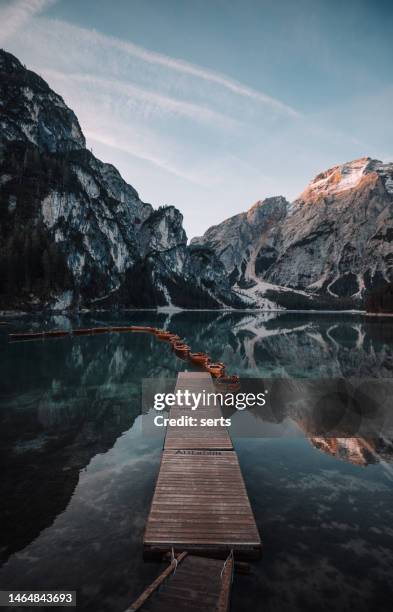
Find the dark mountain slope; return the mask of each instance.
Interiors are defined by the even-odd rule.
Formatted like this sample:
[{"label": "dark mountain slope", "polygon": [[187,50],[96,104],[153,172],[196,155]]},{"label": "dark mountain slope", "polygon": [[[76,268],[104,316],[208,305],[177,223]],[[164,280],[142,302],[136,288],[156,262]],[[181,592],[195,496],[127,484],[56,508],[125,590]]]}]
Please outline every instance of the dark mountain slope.
[{"label": "dark mountain slope", "polygon": [[150,205],[141,201],[136,190],[123,180],[116,168],[99,160],[85,148],[85,140],[76,116],[39,76],[24,68],[16,58],[0,50],[0,109],[1,113],[0,154],[0,308],[39,309],[45,307],[57,310],[78,308],[178,306],[185,307],[218,307],[223,304],[240,305],[240,300],[231,290],[222,265],[210,249],[201,249],[202,260],[189,250],[180,212],[172,206],[155,209]]}]

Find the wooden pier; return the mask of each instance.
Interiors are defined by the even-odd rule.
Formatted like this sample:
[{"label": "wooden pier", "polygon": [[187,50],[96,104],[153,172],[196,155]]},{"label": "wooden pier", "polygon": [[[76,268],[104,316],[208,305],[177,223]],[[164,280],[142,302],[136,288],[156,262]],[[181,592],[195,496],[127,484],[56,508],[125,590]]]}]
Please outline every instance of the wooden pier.
[{"label": "wooden pier", "polygon": [[[168,426],[164,444],[162,459],[144,535],[144,557],[161,557],[166,553],[172,553],[172,563],[140,597],[126,610],[178,611],[226,612],[229,608],[230,592],[235,559],[258,559],[261,552],[261,542],[241,472],[237,456],[227,429],[218,423],[214,426],[200,426],[190,427]],[[218,393],[209,374],[200,372],[182,372],[178,376],[175,392],[179,389],[194,392]],[[207,407],[198,407],[196,411],[183,407],[175,406],[171,408],[169,418],[176,418],[184,414],[197,417],[218,419],[222,416],[220,405]]]},{"label": "wooden pier", "polygon": [[[233,451],[233,445],[227,429],[221,426],[211,427],[185,427],[171,426],[167,428],[164,446],[164,451],[173,450],[229,450]],[[178,375],[175,391],[179,390],[183,391],[187,390],[197,393],[204,391],[212,393],[217,393],[212,381],[211,375],[204,372],[181,372]],[[176,419],[184,414],[201,418],[220,418],[222,415],[220,406],[216,405],[200,407],[194,411],[186,408],[175,406],[171,408],[169,416]]]},{"label": "wooden pier", "polygon": [[[236,454],[227,429],[221,425],[199,427],[168,427],[157,481],[144,536],[144,555],[156,555],[172,549],[179,552],[184,551],[224,558],[232,551],[240,558],[259,558],[261,543]],[[217,393],[209,373],[179,373],[175,391],[179,389],[192,391]],[[182,414],[197,415],[197,419],[222,417],[220,406],[200,407],[195,411],[188,408],[173,406],[170,411],[170,418],[176,418]]]},{"label": "wooden pier", "polygon": [[225,563],[219,560],[188,555],[182,552],[164,571],[125,612],[135,612],[139,610],[143,612],[202,612],[227,612],[229,609],[231,586],[234,568],[234,562],[232,557]]},{"label": "wooden pier", "polygon": [[[166,434],[160,468],[145,530],[143,546],[145,558],[162,558],[170,554],[170,564],[126,611],[149,610],[153,612],[228,612],[234,568],[240,566],[239,559],[257,559],[261,553],[261,542],[241,472],[237,456],[223,418],[220,405],[210,402],[205,406],[198,406],[196,410],[178,405],[171,408],[169,417],[175,420],[182,416],[195,417],[197,424],[193,426],[169,425]],[[183,359],[202,354],[190,353],[190,347],[179,342],[179,337],[167,331],[145,326],[117,326],[13,333],[9,335],[10,341],[18,341],[98,334],[109,332],[141,332],[154,334],[157,338],[171,343],[175,353]],[[224,364],[212,364],[209,356],[205,355],[206,361],[200,364],[207,372],[179,372],[175,391],[219,394],[220,390],[215,388],[211,375],[218,376],[226,371]],[[229,383],[238,382],[238,376],[229,377]],[[205,427],[199,422],[205,419]]]}]

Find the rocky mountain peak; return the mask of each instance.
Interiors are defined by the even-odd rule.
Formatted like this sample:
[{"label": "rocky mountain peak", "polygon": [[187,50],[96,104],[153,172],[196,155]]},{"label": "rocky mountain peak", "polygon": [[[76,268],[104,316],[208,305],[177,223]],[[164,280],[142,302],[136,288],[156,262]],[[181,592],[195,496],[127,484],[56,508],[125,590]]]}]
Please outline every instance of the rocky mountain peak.
[{"label": "rocky mountain peak", "polygon": [[247,222],[250,224],[261,224],[267,216],[280,217],[285,214],[289,203],[287,201],[283,196],[276,196],[274,197],[270,197],[256,202],[246,213]]},{"label": "rocky mountain peak", "polygon": [[393,182],[392,178],[393,170],[393,164],[385,164],[381,161],[367,157],[363,157],[358,159],[335,166],[318,174],[308,185],[295,202],[302,202],[313,201],[323,197],[337,196],[345,193],[345,192],[359,188],[364,180],[371,175],[376,179],[380,176],[387,191],[393,194]]},{"label": "rocky mountain peak", "polygon": [[62,152],[83,149],[85,145],[85,139],[76,116],[66,105],[62,97],[51,90],[46,82],[38,75],[24,67],[18,59],[4,50],[0,50],[0,87],[1,91],[0,102],[1,115],[0,122],[2,138],[12,141],[23,141],[27,139],[41,150],[47,152]]},{"label": "rocky mountain peak", "polygon": [[390,282],[393,278],[393,163],[387,164],[369,157],[363,157],[331,168],[317,175],[291,205],[281,196],[256,202],[250,209],[211,228],[202,237],[191,241],[211,248],[222,261],[236,290],[240,291],[243,298],[266,308],[269,301],[275,308],[279,305],[291,308],[335,308],[361,307],[364,294]]},{"label": "rocky mountain peak", "polygon": [[361,307],[364,294],[393,281],[393,166],[366,156],[334,167],[317,175],[292,205],[280,196],[257,201],[250,209],[209,228],[202,237],[194,238],[188,247],[181,214],[173,205],[155,209],[140,199],[136,190],[126,182],[112,165],[103,163],[85,148],[85,140],[76,116],[42,78],[27,69],[11,54],[0,51],[0,303],[4,308],[63,308],[130,306],[154,306],[215,307],[224,305],[257,307],[322,308]]},{"label": "rocky mountain peak", "polygon": [[23,72],[24,68],[20,61],[14,56],[10,53],[5,51],[4,49],[0,49],[0,66],[1,72],[12,74],[16,74],[19,72]]},{"label": "rocky mountain peak", "polygon": [[213,252],[203,248],[196,250],[187,248],[187,237],[183,227],[183,215],[173,206],[162,206],[157,209],[140,199],[137,191],[123,179],[115,167],[101,161],[85,148],[85,140],[76,116],[40,76],[28,70],[11,54],[0,50],[0,308],[65,310],[82,308],[178,306],[191,307],[214,307],[239,303],[239,298],[232,291],[223,267]]}]

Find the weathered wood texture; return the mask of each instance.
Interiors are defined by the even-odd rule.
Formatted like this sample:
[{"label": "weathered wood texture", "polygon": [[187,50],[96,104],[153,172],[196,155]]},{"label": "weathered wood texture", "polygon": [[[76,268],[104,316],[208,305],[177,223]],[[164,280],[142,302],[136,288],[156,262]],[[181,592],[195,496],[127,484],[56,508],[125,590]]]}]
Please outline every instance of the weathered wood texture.
[{"label": "weathered wood texture", "polygon": [[233,578],[234,570],[234,558],[232,554],[225,563],[223,568],[221,572],[221,587],[216,608],[216,612],[228,612],[230,605],[230,598]]},{"label": "weathered wood texture", "polygon": [[157,577],[133,603],[125,612],[136,612],[141,609],[145,609],[145,604],[160,587],[173,573],[188,554],[184,552],[176,557],[175,556],[166,569]]},{"label": "weathered wood texture", "polygon": [[155,553],[168,550],[173,546],[176,551],[191,551],[220,556],[225,556],[233,549],[238,557],[253,558],[259,556],[260,540],[235,451],[189,450],[178,450],[163,451],[159,474],[145,532],[144,543],[145,551]]},{"label": "weathered wood texture", "polygon": [[208,559],[188,555],[178,567],[175,573],[165,580],[159,590],[154,592],[143,604],[141,608],[130,607],[127,611],[137,610],[157,612],[228,612],[229,606],[232,571],[232,559],[228,560],[224,567],[224,560]]},{"label": "weathered wood texture", "polygon": [[[234,449],[227,428],[220,425],[216,427],[203,427],[199,426],[194,427],[168,426],[164,446],[165,450],[174,449]],[[175,392],[179,389],[183,391],[187,389],[191,392],[198,393],[204,391],[207,393],[218,393],[213,384],[212,379],[210,374],[202,372],[183,372],[178,375]],[[175,406],[171,408],[169,417],[176,419],[183,415],[195,417],[199,420],[203,418],[218,418],[222,417],[220,405],[212,406],[199,406],[195,411],[194,409]]]},{"label": "weathered wood texture", "polygon": [[[226,557],[232,549],[237,558],[256,558],[260,556],[261,543],[236,454],[232,449],[231,440],[225,426],[200,428],[198,435],[188,433],[189,428],[173,427],[168,428],[158,477],[144,536],[144,547],[145,555],[162,553],[173,548],[178,552],[187,551],[214,557]],[[214,390],[210,375],[183,373],[179,375],[177,388],[187,388],[191,391]],[[207,416],[221,416],[220,408],[207,409]],[[174,406],[171,410],[171,415],[185,410]],[[197,413],[199,418],[203,410],[198,408]]]}]

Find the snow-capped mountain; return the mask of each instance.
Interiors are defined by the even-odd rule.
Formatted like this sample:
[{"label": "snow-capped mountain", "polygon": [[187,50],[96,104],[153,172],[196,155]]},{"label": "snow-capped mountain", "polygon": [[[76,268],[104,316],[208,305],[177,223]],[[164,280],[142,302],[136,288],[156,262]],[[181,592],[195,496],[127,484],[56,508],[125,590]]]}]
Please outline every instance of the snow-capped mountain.
[{"label": "snow-capped mountain", "polygon": [[242,295],[262,305],[267,304],[298,308],[345,308],[361,306],[365,293],[393,281],[393,164],[386,164],[366,157],[334,167],[318,175],[291,205],[282,198],[270,198],[253,206],[250,210],[209,229],[203,236],[192,240],[192,245],[207,246],[214,250],[223,263],[234,286]]},{"label": "snow-capped mountain", "polygon": [[163,306],[172,305],[184,307],[235,305],[240,301],[231,289],[223,266],[210,248],[188,248],[181,213],[171,205],[156,210],[149,204],[141,201],[136,190],[125,182],[114,167],[97,159],[85,146],[85,140],[76,116],[42,78],[27,69],[10,53],[0,52],[0,308],[29,308],[45,306],[54,309],[120,306]]}]

